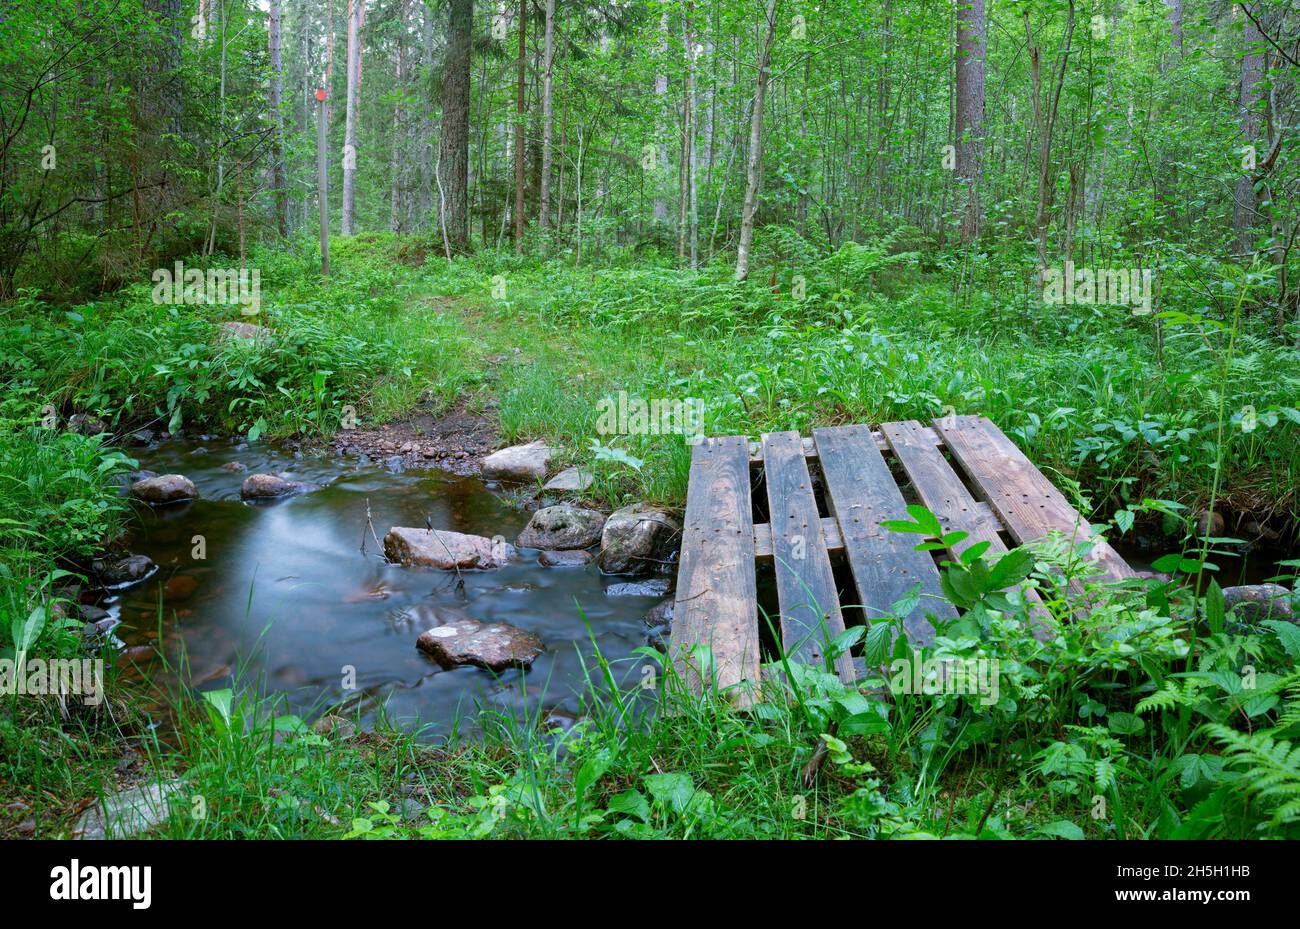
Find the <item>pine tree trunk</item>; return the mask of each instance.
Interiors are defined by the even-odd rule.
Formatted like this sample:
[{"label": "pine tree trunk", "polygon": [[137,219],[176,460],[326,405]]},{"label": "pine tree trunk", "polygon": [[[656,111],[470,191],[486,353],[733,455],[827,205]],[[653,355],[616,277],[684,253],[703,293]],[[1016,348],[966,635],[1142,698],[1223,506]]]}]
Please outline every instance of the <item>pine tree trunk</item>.
[{"label": "pine tree trunk", "polygon": [[514,209],[514,241],[516,254],[522,254],[525,225],[525,194],[524,189],[526,172],[525,163],[525,119],[526,111],[525,90],[526,68],[527,0],[520,0],[519,5],[516,112],[516,121],[514,129],[515,194]]},{"label": "pine tree trunk", "polygon": [[442,118],[438,174],[441,217],[452,250],[465,251],[469,246],[468,174],[469,163],[468,150],[469,126],[471,47],[473,20],[473,0],[449,0],[448,47],[442,86]]},{"label": "pine tree trunk", "polygon": [[542,108],[542,134],[541,171],[539,195],[538,224],[540,229],[547,229],[549,225],[550,201],[550,184],[552,169],[553,93],[554,28],[555,0],[546,0],[545,16]]},{"label": "pine tree trunk", "polygon": [[985,112],[985,61],[986,49],[985,0],[958,0],[957,20],[956,99],[956,171],[965,189],[966,201],[961,222],[961,242],[968,245],[978,237],[982,219],[980,188]]}]

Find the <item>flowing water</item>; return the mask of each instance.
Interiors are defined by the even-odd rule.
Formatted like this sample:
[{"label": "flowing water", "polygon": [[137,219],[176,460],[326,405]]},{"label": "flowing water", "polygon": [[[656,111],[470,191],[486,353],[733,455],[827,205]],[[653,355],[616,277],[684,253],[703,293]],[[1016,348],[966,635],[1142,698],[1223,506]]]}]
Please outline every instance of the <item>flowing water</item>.
[{"label": "flowing water", "polygon": [[[391,472],[376,466],[324,458],[300,458],[270,447],[172,442],[136,455],[143,469],[187,475],[197,486],[202,499],[142,511],[126,542],[131,551],[148,555],[160,568],[148,581],[122,592],[104,605],[124,621],[115,634],[128,645],[156,644],[174,669],[183,651],[188,661],[188,680],[201,689],[230,686],[233,677],[285,696],[296,711],[360,696],[368,714],[385,704],[391,716],[406,724],[429,723],[431,732],[446,732],[454,719],[472,716],[479,703],[521,716],[544,710],[573,714],[594,649],[591,634],[620,679],[638,679],[643,659],[630,653],[645,642],[644,613],[664,596],[665,579],[604,578],[596,567],[541,567],[533,550],[522,549],[516,562],[495,570],[453,573],[388,564],[367,523],[368,513],[379,540],[391,526],[434,527],[513,540],[529,519],[479,481],[435,471]],[[469,666],[446,671],[415,648],[419,633],[459,615],[485,622],[504,621],[537,634],[547,647],[528,672],[513,670],[498,675]],[[275,472],[324,485],[320,490],[269,504],[252,505],[239,500],[242,478],[257,472]],[[175,680],[157,661],[146,673],[164,683]],[[246,466],[244,473],[221,468],[234,460]],[[201,535],[206,558],[193,557]]]}]

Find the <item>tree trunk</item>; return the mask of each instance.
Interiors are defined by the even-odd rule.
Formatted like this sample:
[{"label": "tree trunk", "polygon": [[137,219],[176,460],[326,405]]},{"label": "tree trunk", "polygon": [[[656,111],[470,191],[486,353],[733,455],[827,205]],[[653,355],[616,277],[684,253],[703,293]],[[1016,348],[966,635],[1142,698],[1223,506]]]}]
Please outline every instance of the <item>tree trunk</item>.
[{"label": "tree trunk", "polygon": [[527,0],[520,0],[519,5],[516,111],[516,122],[514,131],[515,191],[514,214],[514,238],[516,254],[522,254],[525,225],[525,194],[524,189],[526,173],[525,160],[525,119],[526,111],[525,90],[526,66]]},{"label": "tree trunk", "polygon": [[[422,97],[421,113],[419,125],[422,133],[419,166],[420,196],[412,215],[418,218],[415,224],[422,228],[426,222],[432,226],[435,215],[433,196],[434,183],[433,176],[435,157],[435,138],[433,116],[433,104],[431,95],[425,93]],[[423,2],[419,4],[420,16],[423,73],[420,81],[427,81],[433,70],[433,13],[428,4]]]},{"label": "tree trunk", "polygon": [[1067,19],[1055,84],[1050,93],[1050,97],[1044,109],[1041,88],[1041,51],[1032,34],[1029,10],[1024,10],[1023,17],[1030,60],[1035,122],[1038,132],[1038,170],[1037,203],[1034,222],[1037,254],[1040,272],[1047,268],[1047,231],[1053,199],[1051,156],[1054,130],[1070,54],[1075,23],[1075,1],[1069,0]]},{"label": "tree trunk", "polygon": [[766,11],[766,26],[765,35],[757,57],[757,72],[751,117],[747,179],[741,222],[735,278],[738,283],[748,278],[750,253],[752,247],[755,217],[762,173],[763,108],[769,77],[770,56],[774,38],[778,0],[768,0]]},{"label": "tree trunk", "polygon": [[1244,145],[1242,173],[1237,181],[1234,194],[1234,229],[1236,236],[1236,251],[1241,255],[1253,249],[1254,239],[1253,231],[1257,214],[1257,199],[1254,187],[1254,161],[1264,159],[1252,155],[1260,138],[1262,119],[1260,108],[1261,95],[1259,85],[1265,74],[1264,38],[1254,20],[1260,16],[1260,3],[1256,0],[1247,6],[1253,17],[1246,15],[1244,26],[1244,47],[1242,55],[1239,106],[1242,136]]},{"label": "tree trunk", "polygon": [[669,13],[666,8],[661,15],[659,52],[663,70],[655,79],[656,111],[655,165],[651,176],[654,187],[653,216],[656,224],[667,224],[669,219],[667,199],[662,188],[663,171],[667,163],[665,146],[662,139],[663,131],[658,125],[664,116],[668,85],[667,67],[668,47]]},{"label": "tree trunk", "polygon": [[343,197],[341,231],[344,236],[352,235],[354,230],[357,150],[357,126],[361,69],[360,26],[365,0],[348,0],[347,52],[347,80],[345,118],[345,139],[343,161]]},{"label": "tree trunk", "polygon": [[685,85],[683,95],[683,114],[680,223],[679,238],[679,257],[685,258],[689,255],[691,268],[697,266],[696,210],[695,171],[698,157],[695,149],[697,116],[696,101],[695,37],[692,30],[692,20],[693,6],[691,0],[686,0],[683,12],[683,35],[685,50]]},{"label": "tree trunk", "polygon": [[1181,55],[1183,48],[1183,0],[1164,0],[1167,8],[1167,14],[1173,45]]},{"label": "tree trunk", "polygon": [[327,130],[333,123],[333,101],[334,97],[333,84],[333,69],[335,53],[335,11],[334,0],[328,0],[327,10],[326,47],[326,65],[325,88],[327,92],[326,115]]},{"label": "tree trunk", "polygon": [[957,11],[957,57],[955,65],[956,103],[956,172],[966,190],[966,201],[961,223],[961,242],[968,245],[977,238],[982,221],[980,188],[985,112],[985,73],[986,33],[984,0],[959,0]]},{"label": "tree trunk", "polygon": [[404,92],[405,68],[404,40],[407,22],[408,0],[402,0],[399,12],[399,29],[397,35],[396,64],[396,81],[398,97],[394,104],[391,152],[390,191],[390,231],[397,233],[401,230],[402,207],[402,185],[401,180],[404,173],[401,155],[401,139],[403,123],[402,114],[402,96]]},{"label": "tree trunk", "polygon": [[469,246],[468,175],[471,46],[473,22],[473,0],[450,0],[448,27],[448,48],[442,84],[442,120],[438,175],[442,223],[451,248],[458,251],[467,251]]},{"label": "tree trunk", "polygon": [[550,199],[550,184],[552,167],[553,88],[554,32],[555,0],[546,0],[545,15],[542,110],[542,143],[538,217],[539,229],[547,229],[549,225]]},{"label": "tree trunk", "polygon": [[281,0],[270,0],[269,15],[269,47],[271,74],[268,98],[270,114],[274,129],[274,139],[271,152],[272,164],[272,183],[274,194],[276,223],[278,232],[282,237],[288,235],[288,194],[285,176],[284,149],[284,120],[281,108],[282,98]]}]

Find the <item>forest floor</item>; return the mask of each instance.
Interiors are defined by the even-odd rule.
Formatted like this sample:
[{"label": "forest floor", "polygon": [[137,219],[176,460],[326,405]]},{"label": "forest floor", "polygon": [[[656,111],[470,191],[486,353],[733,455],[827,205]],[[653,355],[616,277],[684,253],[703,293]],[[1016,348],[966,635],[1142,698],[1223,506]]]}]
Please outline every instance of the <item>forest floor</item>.
[{"label": "forest floor", "polygon": [[[0,490],[4,604],[12,647],[44,610],[31,647],[62,656],[79,654],[79,624],[56,621],[60,572],[92,555],[131,518],[110,481],[131,466],[124,439],[136,427],[238,432],[469,472],[477,455],[501,444],[544,437],[597,475],[589,496],[608,507],[640,499],[681,506],[690,454],[680,435],[607,435],[597,427],[602,397],[702,398],[707,435],[980,412],[997,421],[1099,523],[1118,536],[1145,526],[1188,554],[1177,567],[1187,576],[1269,537],[1295,539],[1300,474],[1300,414],[1294,408],[1300,352],[1195,312],[1168,321],[1160,353],[1145,329],[1083,310],[1069,319],[976,292],[955,303],[949,284],[906,273],[873,253],[803,267],[811,296],[796,299],[769,282],[735,286],[722,269],[686,273],[651,264],[589,268],[497,255],[408,267],[409,243],[369,234],[340,243],[329,283],[313,274],[310,253],[258,252],[271,344],[218,343],[211,306],[157,306],[143,287],[83,306],[56,309],[26,294],[1,319],[5,474],[26,476]],[[101,709],[5,698],[0,717],[0,835],[60,836],[103,794],[144,781],[177,785],[161,834],[194,837],[487,836],[892,837],[1183,837],[1287,835],[1297,827],[1263,778],[1300,785],[1300,772],[1271,768],[1263,738],[1295,738],[1300,641],[1282,628],[1225,626],[1212,592],[1200,602],[1177,584],[1090,594],[1095,608],[1045,643],[987,611],[942,644],[951,658],[1001,660],[1004,698],[991,708],[952,694],[902,696],[886,703],[806,668],[755,717],[677,695],[679,713],[629,720],[619,691],[597,674],[580,725],[559,733],[534,720],[486,719],[484,738],[434,747],[384,722],[366,733],[335,717],[311,727],[254,693],[176,695],[176,732],[160,740],[114,671]],[[33,425],[45,411],[90,413],[107,423],[114,441]],[[1059,552],[1036,551],[1049,604],[1062,620],[1077,614],[1077,595],[1055,586]],[[1197,547],[1192,531],[1197,509],[1224,511],[1223,541]],[[1263,672],[1248,690],[1237,677],[1245,657]],[[829,756],[815,778],[804,770],[819,748]],[[355,429],[338,428],[347,409],[361,420]]]}]

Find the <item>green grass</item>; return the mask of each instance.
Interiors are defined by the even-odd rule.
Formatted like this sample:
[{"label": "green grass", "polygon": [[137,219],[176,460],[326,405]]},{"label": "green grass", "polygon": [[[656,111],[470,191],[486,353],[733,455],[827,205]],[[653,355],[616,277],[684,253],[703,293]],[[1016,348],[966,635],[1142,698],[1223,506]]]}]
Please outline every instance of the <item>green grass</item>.
[{"label": "green grass", "polygon": [[[60,618],[60,569],[100,550],[125,516],[110,479],[131,464],[104,441],[42,426],[42,412],[92,411],[120,431],[145,424],[326,437],[350,405],[365,422],[401,416],[422,401],[493,410],[507,439],[548,438],[598,474],[593,495],[612,505],[636,498],[682,503],[690,450],[680,436],[598,435],[597,402],[621,390],[641,399],[702,397],[710,435],[940,415],[946,408],[989,415],[1062,485],[1090,498],[1089,512],[1184,520],[1178,508],[1225,498],[1233,508],[1296,514],[1298,352],[1257,332],[1241,288],[1233,311],[1199,307],[1175,279],[1166,292],[1162,359],[1156,356],[1152,321],[1086,308],[1050,313],[993,290],[954,297],[945,286],[879,247],[801,258],[808,296],[793,301],[787,280],[735,286],[721,267],[694,272],[615,263],[597,269],[497,255],[407,266],[414,244],[371,234],[338,243],[333,279],[320,280],[308,250],[257,252],[270,345],[216,342],[216,309],[155,306],[142,287],[64,312],[25,296],[6,310],[0,329],[4,429],[0,436],[1,649],[11,655],[36,609],[45,617],[32,651],[57,657],[78,654],[77,622]],[[1198,602],[1185,587],[1093,592],[1088,616],[1052,570],[1078,561],[1057,542],[1035,548],[1034,575],[1062,628],[1049,643],[1028,635],[1025,615],[970,565],[949,567],[965,611],[926,656],[1000,661],[1001,696],[989,706],[972,696],[891,693],[881,675],[848,689],[823,670],[775,663],[761,706],[743,714],[715,695],[688,698],[651,651],[636,658],[653,666],[671,714],[652,710],[649,692],[617,689],[593,646],[582,721],[565,735],[485,709],[481,736],[436,743],[384,721],[353,737],[318,732],[250,684],[233,692],[171,694],[172,721],[160,732],[145,725],[139,687],[110,674],[111,700],[100,709],[31,698],[0,697],[0,832],[13,835],[33,815],[40,835],[64,835],[87,800],[142,779],[181,783],[161,834],[180,837],[507,836],[546,837],[1251,837],[1296,835],[1300,776],[1300,640],[1282,623],[1243,630],[1219,617],[1214,586]],[[890,622],[845,636],[876,668],[908,655],[904,638],[890,651]],[[827,756],[813,778],[804,771],[819,749]],[[119,765],[127,746],[140,760]]]},{"label": "green grass", "polygon": [[[1265,335],[1268,321],[1211,309],[1171,284],[1159,322],[1163,348],[1157,354],[1153,319],[1106,307],[1053,308],[979,291],[955,302],[949,287],[918,272],[878,271],[855,278],[834,256],[804,267],[806,297],[794,300],[785,271],[777,293],[764,284],[734,285],[722,266],[696,272],[644,267],[577,268],[484,253],[474,262],[431,259],[427,270],[433,289],[472,301],[475,319],[534,356],[533,364],[504,378],[500,388],[502,421],[510,437],[549,435],[589,458],[597,400],[621,389],[645,399],[699,397],[705,401],[707,434],[757,434],[842,421],[875,422],[912,418],[927,421],[948,412],[985,414],[1010,434],[1039,466],[1082,485],[1094,512],[1105,516],[1150,498],[1171,499],[1191,508],[1210,502],[1219,462],[1225,462],[1216,499],[1229,510],[1270,517],[1294,534],[1300,511],[1300,350]],[[627,477],[631,492],[681,502],[687,461],[671,437],[629,436],[612,440],[651,465]],[[493,297],[493,280],[504,284],[505,299]],[[1233,294],[1231,278],[1222,281],[1224,294]]]}]

